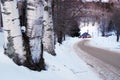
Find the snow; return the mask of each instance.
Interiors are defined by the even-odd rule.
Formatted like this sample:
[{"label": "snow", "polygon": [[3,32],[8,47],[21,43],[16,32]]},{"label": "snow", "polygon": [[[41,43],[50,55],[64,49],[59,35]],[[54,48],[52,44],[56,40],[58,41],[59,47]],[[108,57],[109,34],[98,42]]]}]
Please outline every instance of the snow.
[{"label": "snow", "polygon": [[112,51],[120,52],[120,42],[117,42],[116,40],[116,36],[114,35],[112,36],[106,37],[102,37],[92,38],[90,41],[90,45],[101,48],[106,49]]},{"label": "snow", "polygon": [[[56,56],[52,56],[46,52],[44,52],[44,56],[47,70],[45,71],[38,72],[34,71],[32,71],[22,66],[18,66],[15,64],[14,64],[12,60],[7,57],[7,56],[3,54],[3,46],[4,42],[3,33],[0,33],[0,68],[0,80],[35,80],[101,80],[96,73],[92,71],[90,67],[80,58],[77,55],[74,51],[73,46],[73,45],[81,40],[82,39],[75,37],[77,38],[72,38],[68,37],[67,36],[66,41],[64,41],[62,45],[58,44],[57,42],[56,47],[56,49],[55,50],[57,54]],[[90,23],[89,25],[88,24],[89,28],[87,27],[82,27],[81,29],[81,33],[83,33],[87,31],[92,35],[92,38],[88,39],[90,40],[90,43],[89,44],[93,46],[103,48],[109,50],[120,51],[120,43],[118,42],[116,42],[116,37],[115,35],[107,37],[101,37],[98,31],[97,24],[94,26],[93,27]]]},{"label": "snow", "polygon": [[3,41],[4,43],[3,37],[3,33],[0,33],[0,64],[0,80],[31,80],[101,80],[98,76],[98,75],[93,72],[84,61],[79,58],[74,51],[73,48],[74,43],[75,43],[81,40],[78,38],[67,38],[67,40],[63,42],[63,44],[62,45],[56,44],[56,51],[57,55],[56,57],[52,56],[46,52],[44,54],[45,62],[47,66],[47,70],[45,71],[38,72],[34,71],[32,71],[26,68],[21,66],[16,66],[18,65],[14,64],[12,60],[7,57],[7,56],[3,54]]},{"label": "snow", "polygon": [[110,34],[113,34],[111,36],[107,37],[102,37],[98,27],[98,24],[97,23],[93,26],[91,22],[89,25],[83,26],[83,24],[80,25],[81,29],[80,33],[81,32],[82,33],[87,32],[93,37],[89,39],[90,41],[90,43],[89,44],[95,47],[97,47],[105,49],[112,51],[120,52],[120,42],[118,42],[116,41],[116,37],[115,32],[111,32]]},{"label": "snow", "polygon": [[90,23],[86,25],[83,24],[85,23],[81,23],[81,25],[79,26],[81,29],[80,33],[83,34],[84,32],[88,32],[92,37],[97,37],[99,34],[98,29],[100,28],[97,27],[98,25],[96,22],[93,26],[93,23]]},{"label": "snow", "polygon": [[[44,54],[45,62],[47,66],[47,70],[45,71],[38,72],[34,71],[32,71],[22,66],[18,66],[15,64],[14,64],[12,60],[5,55],[3,53],[4,50],[3,49],[4,42],[3,33],[0,33],[0,68],[0,80],[35,80],[101,80],[96,73],[93,72],[83,60],[79,58],[75,52],[74,53],[73,46],[74,44],[80,41],[80,39],[78,38],[72,38],[68,37],[63,43],[62,45],[56,44],[56,50],[57,56],[52,56],[46,52],[44,52]],[[81,33],[88,32],[92,35],[92,38],[90,40],[90,45],[97,47],[98,47],[113,51],[120,51],[120,43],[118,42],[116,42],[116,37],[115,35],[108,37],[102,37],[98,36],[100,35],[98,31],[97,32],[98,28],[96,27],[97,25],[96,23],[95,26],[92,26],[91,24],[89,25],[81,28]],[[106,2],[109,0],[103,0],[102,1]],[[89,1],[91,0],[87,0],[85,1]],[[23,29],[24,31],[24,28]]]}]

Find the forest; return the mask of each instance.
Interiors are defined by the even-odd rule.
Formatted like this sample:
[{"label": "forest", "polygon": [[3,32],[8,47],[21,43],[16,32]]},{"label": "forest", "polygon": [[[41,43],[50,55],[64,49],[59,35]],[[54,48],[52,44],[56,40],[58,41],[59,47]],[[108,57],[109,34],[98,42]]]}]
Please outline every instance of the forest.
[{"label": "forest", "polygon": [[79,26],[82,22],[86,25],[92,22],[93,26],[94,25],[96,21],[99,25],[100,31],[102,35],[100,36],[106,36],[107,33],[113,31],[115,32],[117,37],[116,41],[119,41],[120,31],[120,4],[119,0],[111,0],[107,2],[102,2],[102,0],[88,2],[85,0],[1,0],[0,5],[1,3],[0,12],[0,24],[1,28],[4,33],[4,42],[5,40],[4,47],[4,54],[5,54],[10,58],[18,65],[20,66],[24,66],[32,70],[38,71],[45,70],[45,65],[46,67],[45,61],[43,57],[43,52],[45,51],[54,56],[56,56],[57,55],[55,51],[55,45],[57,42],[61,45],[63,41],[67,40],[66,39],[66,36],[74,37],[78,37],[82,34],[80,34],[80,30],[81,30]]}]

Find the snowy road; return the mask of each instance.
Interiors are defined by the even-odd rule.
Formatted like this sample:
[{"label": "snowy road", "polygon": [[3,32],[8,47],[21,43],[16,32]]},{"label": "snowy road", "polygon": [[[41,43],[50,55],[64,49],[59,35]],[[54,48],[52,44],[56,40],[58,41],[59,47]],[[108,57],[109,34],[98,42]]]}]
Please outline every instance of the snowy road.
[{"label": "snowy road", "polygon": [[[120,80],[120,53],[110,51],[94,47],[93,47],[89,45],[88,44],[89,40],[84,40],[82,41],[78,43],[77,42],[77,47],[81,50],[76,50],[80,52],[79,53],[78,55],[83,57],[84,54],[84,58],[85,56],[85,53],[88,57],[85,58],[84,59],[87,63],[89,65],[93,68],[100,69],[96,71],[101,75],[102,75],[102,78],[104,75],[104,79],[107,80]],[[89,56],[88,55],[92,56],[91,57],[90,59]],[[100,68],[95,68],[98,67]],[[81,51],[82,49],[82,53]],[[96,59],[93,59],[94,58]],[[87,59],[89,60],[86,60]]]}]

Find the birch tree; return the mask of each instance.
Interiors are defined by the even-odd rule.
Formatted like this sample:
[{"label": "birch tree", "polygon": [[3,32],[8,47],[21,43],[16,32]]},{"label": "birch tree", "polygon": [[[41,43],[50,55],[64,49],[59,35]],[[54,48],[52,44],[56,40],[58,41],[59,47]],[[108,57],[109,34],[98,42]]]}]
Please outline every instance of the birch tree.
[{"label": "birch tree", "polygon": [[53,26],[52,13],[52,0],[42,0],[44,5],[44,11],[43,15],[44,13],[43,17],[43,21],[44,31],[44,35],[43,40],[44,50],[53,55],[55,55],[54,47],[55,49],[54,44],[54,35]]},{"label": "birch tree", "polygon": [[26,59],[25,57],[26,53],[24,50],[22,36],[20,26],[18,13],[17,4],[16,0],[2,0],[2,15],[3,19],[4,33],[5,42],[4,47],[5,51],[4,53],[14,60],[14,62],[20,65],[21,64],[23,64]]},{"label": "birch tree", "polygon": [[[5,45],[4,43],[5,54],[7,55],[14,60],[14,62],[18,64],[18,65],[22,65],[27,67],[30,69],[39,71],[43,69],[45,69],[45,65],[43,55],[43,44],[44,46],[44,50],[53,55],[55,55],[54,46],[54,33],[53,28],[52,11],[52,0],[18,0],[18,2],[21,1],[18,5],[21,5],[17,7],[17,0],[2,0],[2,13],[4,30]],[[27,21],[26,20],[27,25],[23,24],[22,23],[23,23],[20,18],[22,12],[21,8],[22,9],[23,2],[25,2],[26,8],[27,13],[23,14],[26,15]],[[24,26],[25,30],[23,31],[21,26]],[[21,25],[20,23],[21,22]]]},{"label": "birch tree", "polygon": [[42,50],[41,49],[42,41],[43,31],[42,33],[43,27],[42,23],[43,13],[43,6],[41,1],[39,0],[34,0],[36,1],[32,0],[28,0],[27,3],[27,36],[29,37],[30,41],[30,47],[32,58],[34,61],[35,62],[39,62],[40,57]]},{"label": "birch tree", "polygon": [[3,28],[2,23],[2,16],[1,9],[1,5],[0,8],[0,30],[2,26]]},{"label": "birch tree", "polygon": [[23,31],[22,35],[23,33],[24,44],[26,52],[26,58],[27,58],[25,63],[24,65],[33,70],[35,70],[39,71],[46,68],[45,67],[43,56],[43,51],[42,36],[43,35],[42,28],[43,30],[42,21],[43,15],[42,10],[43,12],[43,6],[41,1],[39,0],[25,0],[26,4],[24,5],[28,5],[26,7],[26,12],[27,12],[26,16],[27,20],[27,25],[23,25],[25,26],[25,30],[27,31]]},{"label": "birch tree", "polygon": [[[4,29],[5,45],[4,44],[5,54],[7,55],[14,60],[14,62],[18,64],[18,65],[22,65],[29,68],[30,69],[40,71],[46,68],[45,67],[43,56],[43,49],[42,38],[43,34],[42,29],[43,29],[42,22],[43,15],[42,10],[43,12],[43,6],[40,0],[32,1],[34,0],[27,0],[27,16],[26,14],[27,20],[27,27],[25,24],[26,31],[23,31],[21,32],[20,22],[18,12],[17,1],[15,0],[2,0],[2,11],[3,23]],[[20,1],[22,0],[18,0]]]}]

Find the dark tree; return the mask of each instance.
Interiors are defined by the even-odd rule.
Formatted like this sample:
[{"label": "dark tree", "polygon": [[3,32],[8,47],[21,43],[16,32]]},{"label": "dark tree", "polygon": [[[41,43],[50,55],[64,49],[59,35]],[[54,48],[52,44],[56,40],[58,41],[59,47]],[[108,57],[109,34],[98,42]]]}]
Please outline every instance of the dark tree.
[{"label": "dark tree", "polygon": [[119,41],[120,31],[120,9],[114,9],[112,18],[111,19],[113,23],[113,27],[115,27],[116,34],[117,38],[117,43]]},{"label": "dark tree", "polygon": [[[79,6],[82,2],[81,0],[77,1],[79,0],[74,1],[76,0],[54,0],[53,3],[54,1],[53,10],[53,14],[54,26],[55,34],[57,35],[57,39],[60,44],[62,44],[62,42],[65,38],[65,35],[68,35],[73,37],[75,36],[79,36],[79,27],[77,22],[75,18],[77,13],[79,12],[81,8],[79,8]],[[78,12],[74,11],[77,9],[78,9]]]}]

